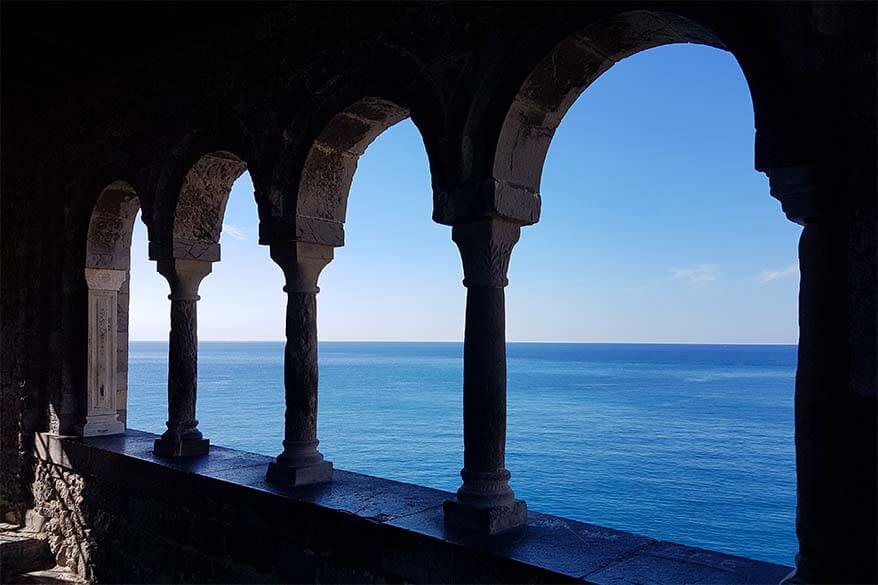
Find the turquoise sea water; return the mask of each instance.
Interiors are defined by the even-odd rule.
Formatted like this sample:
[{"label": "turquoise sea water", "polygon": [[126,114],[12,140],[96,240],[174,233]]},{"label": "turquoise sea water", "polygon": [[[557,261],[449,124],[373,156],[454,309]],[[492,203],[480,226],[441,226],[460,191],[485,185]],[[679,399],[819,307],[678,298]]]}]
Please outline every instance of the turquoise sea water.
[{"label": "turquoise sea water", "polygon": [[[508,347],[508,409],[507,464],[517,496],[527,501],[530,509],[655,537],[788,565],[794,562],[795,478],[793,432],[793,398],[796,346],[512,343]],[[462,462],[462,343],[322,342],[320,346],[319,438],[321,450],[338,468],[455,491]],[[201,342],[199,349],[198,415],[202,431],[215,444],[274,456],[280,451],[283,427],[282,343]],[[166,419],[167,344],[158,342],[130,343],[129,427],[161,433]]]}]

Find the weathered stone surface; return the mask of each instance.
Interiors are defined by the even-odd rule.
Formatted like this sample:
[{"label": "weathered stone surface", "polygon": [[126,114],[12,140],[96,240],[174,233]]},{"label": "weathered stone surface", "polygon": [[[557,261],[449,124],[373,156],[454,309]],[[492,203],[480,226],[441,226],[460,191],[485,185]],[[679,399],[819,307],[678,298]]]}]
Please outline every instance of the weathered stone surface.
[{"label": "weathered stone surface", "polygon": [[776,582],[789,568],[656,541],[626,533],[532,512],[526,529],[491,537],[446,531],[441,505],[451,494],[437,490],[341,471],[331,483],[294,488],[265,482],[264,473],[266,457],[212,446],[213,467],[208,459],[173,460],[156,458],[149,449],[155,435],[128,430],[125,435],[79,439],[46,436],[52,447],[37,453],[35,492],[37,508],[47,519],[45,526],[53,552],[80,575],[96,582],[321,582],[342,579],[359,582],[580,582],[585,574],[591,583],[615,582],[630,568],[631,581],[655,575],[682,576],[694,582]]},{"label": "weathered stone surface", "polygon": [[[446,500],[444,504],[445,522],[452,529],[477,534],[494,535],[523,528],[527,523],[527,507],[525,501],[515,500],[507,504],[499,504],[488,507],[475,506],[453,500]],[[459,492],[458,500],[462,499]]]},{"label": "weathered stone surface", "polygon": [[[296,210],[297,222],[299,217],[331,221],[343,224],[345,220],[349,191],[359,158],[368,147],[384,130],[409,116],[406,109],[390,101],[366,96],[332,118],[324,127],[307,154],[299,184]],[[305,240],[320,244],[325,241]]]},{"label": "weathered stone surface", "polygon": [[271,246],[271,256],[284,272],[286,284],[284,289],[288,296],[286,319],[284,356],[285,420],[282,453],[268,466],[267,477],[272,482],[295,486],[331,481],[332,466],[317,449],[318,366],[317,307],[318,278],[321,271],[333,258],[333,248],[307,243],[295,243]]},{"label": "weathered stone surface", "polygon": [[14,525],[0,523],[0,579],[4,583],[11,583],[25,580],[18,577],[24,573],[50,568],[55,565],[54,558],[49,549],[43,533]]},{"label": "weathered stone surface", "polygon": [[[86,412],[79,431],[82,436],[94,436],[120,433],[124,431],[124,424],[119,418],[118,394],[119,390],[117,361],[119,352],[118,327],[118,291],[127,278],[127,270],[85,268],[85,277],[88,287],[88,345],[86,395]],[[127,336],[124,345],[127,347]]]},{"label": "weathered stone surface", "polygon": [[611,584],[633,582],[654,585],[669,583],[710,583],[745,584],[778,583],[786,576],[784,567],[665,542],[658,542],[649,545],[616,563],[584,575],[585,580],[592,582]]},{"label": "weathered stone surface", "polygon": [[199,430],[196,415],[197,383],[197,313],[198,289],[203,278],[211,272],[212,266],[210,262],[182,259],[165,259],[158,262],[158,271],[168,279],[171,290],[169,297],[171,304],[168,373],[168,411],[167,430],[155,443],[155,454],[165,457],[183,457],[208,454],[209,440],[204,438]]},{"label": "weathered stone surface", "polygon": [[134,221],[140,206],[138,197],[131,186],[121,181],[116,181],[102,191],[92,211],[89,223],[85,264],[87,268],[109,269],[127,271],[130,263],[130,247]]},{"label": "weathered stone surface", "polygon": [[445,517],[448,525],[457,529],[482,534],[494,534],[523,527],[527,520],[527,509],[525,503],[515,499],[509,484],[510,474],[505,468],[506,418],[506,382],[505,287],[508,283],[507,272],[512,249],[519,236],[519,226],[499,220],[489,219],[454,226],[453,239],[460,249],[464,270],[464,284],[467,288],[466,318],[464,340],[464,382],[463,386],[464,464],[461,474],[463,481],[455,500],[445,502]]},{"label": "weathered stone surface", "polygon": [[216,152],[201,157],[185,176],[180,192],[174,216],[173,238],[176,242],[180,241],[199,242],[207,245],[219,242],[223,216],[232,184],[246,169],[246,165],[237,156],[223,152]]}]

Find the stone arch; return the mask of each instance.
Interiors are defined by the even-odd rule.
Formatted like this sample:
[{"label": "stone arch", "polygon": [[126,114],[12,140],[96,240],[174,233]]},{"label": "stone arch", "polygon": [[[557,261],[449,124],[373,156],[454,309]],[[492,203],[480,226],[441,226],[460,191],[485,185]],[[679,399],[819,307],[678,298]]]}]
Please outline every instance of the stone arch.
[{"label": "stone arch", "polygon": [[115,181],[107,186],[100,194],[92,210],[88,226],[84,272],[88,291],[87,310],[87,346],[85,390],[79,429],[84,436],[113,434],[123,431],[127,417],[128,325],[130,260],[130,248],[135,219],[140,208],[140,201],[134,189],[127,182]]},{"label": "stone arch", "polygon": [[167,195],[170,205],[166,205],[170,216],[162,218],[164,227],[160,232],[164,237],[157,241],[150,242],[150,257],[155,260],[167,258],[185,258],[212,262],[221,259],[219,242],[225,210],[233,183],[246,171],[247,165],[237,156],[227,151],[220,150],[201,155],[189,168],[179,181],[175,196]]},{"label": "stone arch", "polygon": [[536,223],[539,218],[541,177],[545,159],[555,131],[566,113],[579,96],[602,74],[619,61],[638,52],[663,45],[679,43],[694,43],[729,50],[721,39],[710,29],[690,19],[673,14],[650,11],[633,11],[610,17],[592,24],[565,38],[540,60],[521,85],[503,117],[493,152],[490,171],[494,201],[515,201],[515,219],[524,224]]},{"label": "stone arch", "polygon": [[293,84],[282,100],[279,122],[282,134],[276,144],[263,149],[273,155],[273,171],[254,178],[254,187],[265,192],[262,197],[265,208],[260,208],[260,243],[265,245],[296,240],[339,246],[344,244],[343,226],[349,190],[359,157],[384,130],[409,117],[420,133],[427,156],[434,186],[453,159],[448,139],[447,105],[438,81],[417,56],[397,46],[374,43],[347,50],[328,50],[314,56],[299,83]]},{"label": "stone arch", "polygon": [[364,96],[330,119],[312,144],[305,159],[299,184],[296,211],[297,237],[310,242],[339,246],[344,244],[343,224],[346,218],[348,196],[359,158],[370,144],[383,132],[390,127],[409,117],[409,110],[388,99]]},{"label": "stone arch", "polygon": [[86,246],[86,259],[85,264],[86,268],[100,269],[104,268],[122,270],[127,270],[130,263],[130,248],[135,218],[140,208],[140,201],[135,191],[127,182],[115,181],[106,187],[99,196],[93,208],[89,222]]}]

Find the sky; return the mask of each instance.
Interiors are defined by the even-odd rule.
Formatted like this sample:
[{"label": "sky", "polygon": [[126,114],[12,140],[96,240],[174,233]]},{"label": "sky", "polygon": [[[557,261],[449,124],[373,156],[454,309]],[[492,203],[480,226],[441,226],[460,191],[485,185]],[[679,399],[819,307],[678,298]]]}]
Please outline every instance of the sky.
[{"label": "sky", "polygon": [[[564,118],[551,144],[542,177],[542,217],[537,225],[524,227],[511,259],[506,297],[508,341],[654,342],[681,343],[797,343],[797,243],[801,228],[785,218],[777,201],[770,197],[767,178],[754,170],[754,134],[752,103],[743,73],[730,53],[698,45],[672,45],[641,52],[615,65],[582,94]],[[345,242],[321,276],[318,300],[318,329],[321,340],[381,340],[462,341],[465,301],[460,258],[449,227],[433,223],[430,173],[423,143],[415,126],[408,119],[385,131],[362,155],[350,193]],[[258,245],[258,218],[249,175],[244,174],[232,188],[221,237],[222,259],[201,285],[198,311],[200,340],[283,340],[285,301],[282,272],[270,259],[267,247]],[[146,228],[138,218],[132,245],[130,332],[132,340],[166,340],[169,328],[168,286],[147,257]]]}]

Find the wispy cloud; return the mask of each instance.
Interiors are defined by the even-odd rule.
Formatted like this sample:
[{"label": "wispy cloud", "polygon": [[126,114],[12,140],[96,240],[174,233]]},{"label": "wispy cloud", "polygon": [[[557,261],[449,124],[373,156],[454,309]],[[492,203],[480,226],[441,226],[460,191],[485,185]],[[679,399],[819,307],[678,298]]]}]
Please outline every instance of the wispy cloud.
[{"label": "wispy cloud", "polygon": [[678,268],[672,269],[672,274],[674,279],[678,279],[685,280],[696,286],[702,286],[718,279],[720,273],[720,269],[719,265],[713,264],[702,264],[689,268]]},{"label": "wispy cloud", "polygon": [[232,224],[222,223],[222,234],[227,235],[232,238],[238,240],[246,240],[247,238],[246,230],[238,226]]},{"label": "wispy cloud", "polygon": [[799,275],[799,268],[797,264],[794,264],[784,269],[778,270],[762,270],[759,277],[759,282],[765,283],[777,280],[788,276]]}]

